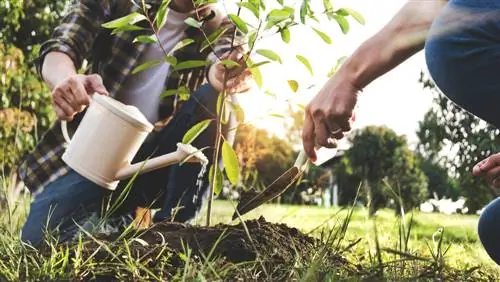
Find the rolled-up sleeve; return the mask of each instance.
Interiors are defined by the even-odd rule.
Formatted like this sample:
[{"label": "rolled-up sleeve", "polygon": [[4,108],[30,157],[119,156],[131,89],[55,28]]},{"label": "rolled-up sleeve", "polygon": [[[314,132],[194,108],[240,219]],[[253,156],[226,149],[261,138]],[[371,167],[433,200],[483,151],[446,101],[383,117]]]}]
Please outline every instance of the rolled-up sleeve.
[{"label": "rolled-up sleeve", "polygon": [[110,1],[90,0],[80,0],[78,1],[73,1],[69,7],[67,15],[63,18],[61,23],[55,28],[50,39],[43,43],[40,48],[39,55],[35,62],[38,75],[42,77],[41,72],[45,56],[49,53],[55,51],[67,54],[72,60],[76,68],[80,68],[84,59],[88,56],[94,41],[98,35],[102,24],[110,10],[110,4],[103,4]]}]

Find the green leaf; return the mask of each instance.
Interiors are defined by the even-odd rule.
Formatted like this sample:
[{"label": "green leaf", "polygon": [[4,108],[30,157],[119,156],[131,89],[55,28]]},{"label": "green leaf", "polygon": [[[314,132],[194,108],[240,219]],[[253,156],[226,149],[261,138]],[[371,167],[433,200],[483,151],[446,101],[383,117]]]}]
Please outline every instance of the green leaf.
[{"label": "green leaf", "polygon": [[258,19],[260,19],[260,12],[259,7],[252,3],[248,2],[242,2],[237,4],[238,6],[243,7],[247,9],[252,12],[254,16]]},{"label": "green leaf", "polygon": [[291,88],[293,92],[297,92],[299,85],[297,81],[295,80],[288,80],[289,87]]},{"label": "green leaf", "polygon": [[135,12],[132,13],[128,15],[114,20],[103,24],[102,23],[102,27],[110,29],[113,29],[123,27],[127,25],[132,25],[143,20],[144,20],[148,19],[143,15],[139,13]]},{"label": "green leaf", "polygon": [[274,114],[270,114],[270,116],[283,119],[285,118],[285,116],[281,114],[273,113]]},{"label": "green leaf", "polygon": [[279,62],[281,65],[282,63],[282,61],[280,56],[275,52],[271,50],[267,49],[259,49],[255,52],[271,60]]},{"label": "green leaf", "polygon": [[248,36],[249,40],[248,41],[248,45],[249,49],[253,49],[255,43],[257,38],[257,32],[253,31],[251,32],[250,32]]},{"label": "green leaf", "polygon": [[281,37],[282,39],[285,43],[289,43],[290,41],[290,32],[288,28],[284,28],[280,30]]},{"label": "green leaf", "polygon": [[254,65],[251,59],[248,59],[247,61],[247,65],[248,65],[251,72],[254,80],[258,87],[261,88],[262,88],[263,83],[262,79],[262,75],[260,71],[259,66],[254,66]]},{"label": "green leaf", "polygon": [[314,73],[312,67],[309,61],[306,57],[300,55],[296,55],[296,58],[308,69],[312,76]]},{"label": "green leaf", "polygon": [[246,23],[238,16],[234,14],[230,14],[228,15],[236,26],[241,32],[245,34],[248,33],[248,27]]},{"label": "green leaf", "polygon": [[193,27],[197,28],[201,28],[202,24],[202,23],[198,21],[191,17],[190,17],[188,18],[187,18],[184,22],[190,26]]},{"label": "green leaf", "polygon": [[158,39],[155,34],[151,34],[153,35],[140,35],[136,37],[133,41],[133,43],[137,42],[146,44],[153,43],[158,43]]},{"label": "green leaf", "polygon": [[218,40],[228,29],[229,28],[218,28],[218,29],[208,36],[202,43],[200,50],[200,52],[202,52],[212,44]]},{"label": "green leaf", "polygon": [[348,57],[344,56],[338,59],[336,64],[330,71],[327,75],[327,77],[332,77],[338,70],[347,58]]},{"label": "green leaf", "polygon": [[325,12],[329,13],[327,12],[333,12],[333,7],[331,3],[331,0],[323,0],[323,4],[325,11]]},{"label": "green leaf", "polygon": [[204,120],[196,124],[187,131],[183,137],[182,142],[182,143],[186,144],[190,144],[191,143],[208,127],[212,121],[213,120]]},{"label": "green leaf", "polygon": [[360,13],[353,9],[349,8],[343,8],[341,9],[340,9],[348,15],[352,16],[359,24],[363,25],[366,23],[364,18]]},{"label": "green leaf", "polygon": [[306,24],[306,16],[308,13],[310,8],[309,7],[309,0],[303,0],[302,4],[300,8],[300,19],[302,24]]},{"label": "green leaf", "polygon": [[262,66],[263,65],[270,63],[270,61],[261,61],[263,62],[259,62],[255,64],[249,65],[249,67],[250,69]]},{"label": "green leaf", "polygon": [[182,86],[178,88],[178,97],[180,101],[187,101],[189,99],[190,95],[189,88],[188,90],[187,86]]},{"label": "green leaf", "polygon": [[222,60],[221,63],[225,66],[230,68],[235,67],[240,67],[240,64],[232,60],[228,59],[224,60]]},{"label": "green leaf", "polygon": [[167,90],[163,92],[160,96],[160,98],[164,98],[166,97],[173,96],[179,91],[176,89],[169,89],[171,90]]},{"label": "green leaf", "polygon": [[189,45],[193,43],[194,41],[193,39],[187,38],[183,40],[179,42],[178,42],[172,50],[171,53],[173,53],[180,49],[184,48],[184,47]]},{"label": "green leaf", "polygon": [[157,12],[155,20],[155,23],[158,30],[160,30],[165,24],[167,20],[167,15],[169,10],[168,7],[171,1],[169,0],[165,1],[163,1],[160,7]]},{"label": "green leaf", "polygon": [[228,180],[234,185],[237,185],[238,183],[240,171],[239,165],[239,161],[235,152],[230,144],[226,141],[224,141],[222,148],[222,155],[225,169]]},{"label": "green leaf", "polygon": [[345,17],[337,15],[333,15],[334,19],[336,20],[340,27],[343,33],[346,34],[349,32],[349,28],[350,28],[348,21],[345,18]]},{"label": "green leaf", "polygon": [[112,30],[111,35],[113,35],[117,34],[121,32],[134,31],[140,30],[144,30],[147,29],[139,26],[133,25],[127,25],[117,28],[113,29],[113,32]]},{"label": "green leaf", "polygon": [[236,120],[241,123],[243,123],[245,119],[245,114],[243,108],[239,105],[234,103],[230,103],[232,109],[236,116]]},{"label": "green leaf", "polygon": [[292,10],[288,9],[274,9],[269,12],[269,13],[266,18],[267,23],[265,27],[266,30],[287,19],[291,18],[293,15],[293,8]]},{"label": "green leaf", "polygon": [[177,58],[171,55],[168,55],[164,58],[167,63],[168,63],[172,66],[176,66],[178,61],[177,62]]},{"label": "green leaf", "polygon": [[212,186],[212,183],[214,188],[213,190],[215,195],[219,195],[222,190],[223,186],[223,178],[221,170],[218,167],[215,171],[215,183],[213,182],[214,170],[214,165],[212,164],[209,171],[209,181]]},{"label": "green leaf", "polygon": [[162,62],[164,60],[150,60],[138,66],[132,70],[132,74],[135,74],[150,68],[155,66]]},{"label": "green leaf", "polygon": [[207,61],[203,60],[188,60],[179,63],[173,68],[177,71],[179,71],[184,69],[188,69],[202,67],[207,65],[208,63]]},{"label": "green leaf", "polygon": [[330,44],[332,43],[332,41],[330,37],[325,33],[313,27],[312,28],[316,33],[317,34],[318,34],[325,43]]}]

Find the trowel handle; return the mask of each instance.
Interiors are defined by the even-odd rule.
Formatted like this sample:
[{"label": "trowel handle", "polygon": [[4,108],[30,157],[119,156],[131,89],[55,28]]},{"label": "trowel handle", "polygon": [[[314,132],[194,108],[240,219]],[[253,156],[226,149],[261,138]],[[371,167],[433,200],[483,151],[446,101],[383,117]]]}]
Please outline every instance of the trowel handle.
[{"label": "trowel handle", "polygon": [[294,166],[300,169],[307,161],[308,159],[304,150],[305,149],[301,149],[299,152],[298,156],[295,162]]}]

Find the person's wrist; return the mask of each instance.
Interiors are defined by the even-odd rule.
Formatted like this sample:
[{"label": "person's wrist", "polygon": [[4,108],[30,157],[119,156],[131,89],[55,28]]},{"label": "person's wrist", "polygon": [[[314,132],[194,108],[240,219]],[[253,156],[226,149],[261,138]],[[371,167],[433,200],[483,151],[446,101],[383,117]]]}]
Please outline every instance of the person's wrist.
[{"label": "person's wrist", "polygon": [[357,94],[357,93],[362,92],[364,86],[362,82],[360,74],[356,70],[355,68],[352,68],[348,65],[344,65],[344,66],[340,68],[338,72],[335,75],[335,76],[337,80],[342,82],[348,84],[350,88],[352,88],[353,92]]}]

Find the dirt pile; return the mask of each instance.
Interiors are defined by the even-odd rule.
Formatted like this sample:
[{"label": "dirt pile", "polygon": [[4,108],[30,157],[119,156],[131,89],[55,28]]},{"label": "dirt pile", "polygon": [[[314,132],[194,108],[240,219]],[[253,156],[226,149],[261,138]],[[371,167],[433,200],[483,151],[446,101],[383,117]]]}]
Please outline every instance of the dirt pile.
[{"label": "dirt pile", "polygon": [[[220,224],[212,227],[194,226],[169,222],[159,223],[135,237],[139,239],[133,242],[131,246],[141,253],[145,252],[160,245],[166,245],[170,251],[176,254],[185,252],[188,245],[195,256],[206,257],[212,251],[212,258],[217,257],[223,258],[230,262],[235,263],[260,260],[277,264],[293,262],[297,260],[309,261],[312,253],[322,247],[320,241],[301,232],[297,229],[286,225],[268,222],[261,216],[258,220],[252,220],[234,225]],[[116,235],[99,237],[100,240],[112,242],[116,239]]]}]

